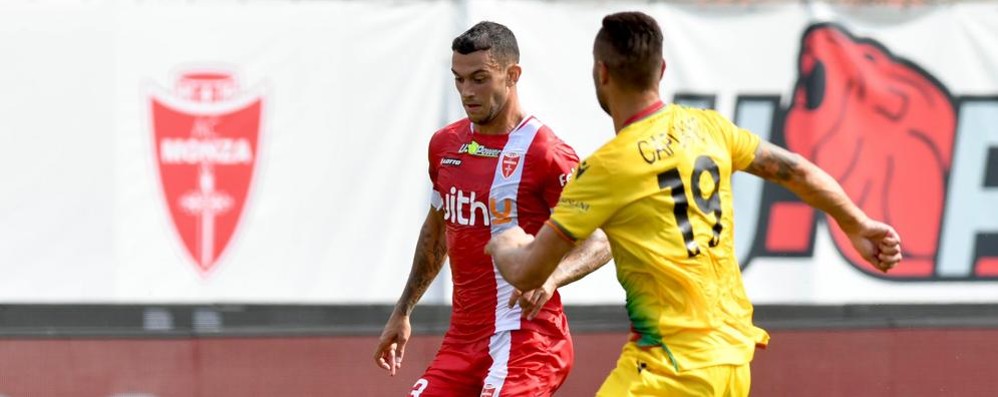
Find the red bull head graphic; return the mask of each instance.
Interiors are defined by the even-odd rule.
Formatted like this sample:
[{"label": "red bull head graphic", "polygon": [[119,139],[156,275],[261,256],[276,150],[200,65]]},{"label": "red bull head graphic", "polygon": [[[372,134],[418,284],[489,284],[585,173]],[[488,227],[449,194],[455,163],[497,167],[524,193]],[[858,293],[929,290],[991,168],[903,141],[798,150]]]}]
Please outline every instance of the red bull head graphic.
[{"label": "red bull head graphic", "polygon": [[[784,130],[787,147],[801,154],[825,170],[841,183],[847,194],[871,217],[892,224],[903,238],[904,262],[891,273],[897,276],[925,276],[933,273],[941,227],[947,178],[952,165],[956,122],[955,108],[950,94],[934,77],[911,62],[894,56],[883,45],[868,39],[857,39],[840,27],[828,24],[811,26],[804,34],[799,59],[799,76],[785,120]],[[847,236],[837,227],[831,227],[832,236],[839,249],[854,266],[872,273],[877,272],[853,250]]]}]

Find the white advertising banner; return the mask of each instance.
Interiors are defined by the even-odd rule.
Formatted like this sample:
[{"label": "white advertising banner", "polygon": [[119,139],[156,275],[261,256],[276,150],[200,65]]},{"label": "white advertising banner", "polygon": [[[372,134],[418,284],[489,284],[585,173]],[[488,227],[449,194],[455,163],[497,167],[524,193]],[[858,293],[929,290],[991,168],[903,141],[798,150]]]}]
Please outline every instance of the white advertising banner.
[{"label": "white advertising banner", "polygon": [[[995,3],[963,4],[924,8],[834,6],[817,2],[730,7],[612,2],[476,2],[470,20],[493,19],[506,22],[520,38],[524,76],[520,82],[525,102],[581,153],[589,153],[612,136],[611,121],[598,109],[590,82],[592,40],[604,14],[636,8],[655,16],[664,30],[667,68],[662,86],[665,98],[694,106],[714,108],[747,129],[798,152],[829,171],[870,216],[892,223],[903,237],[906,261],[888,275],[876,272],[856,256],[842,233],[785,191],[746,174],[735,176],[736,246],[748,292],[756,303],[922,303],[998,301],[998,132],[998,7]],[[568,302],[622,302],[623,290],[604,287],[616,281],[611,269],[605,269],[562,290]]]},{"label": "white advertising banner", "polygon": [[3,55],[0,129],[4,187],[0,208],[0,300],[14,302],[338,302],[388,300],[403,281],[429,197],[425,147],[433,131],[444,122],[450,44],[455,8],[447,1],[395,2],[85,2],[71,7],[61,2],[23,2],[0,4],[0,49]]},{"label": "white advertising banner", "polygon": [[[462,116],[449,73],[450,39],[480,19],[507,24],[518,37],[524,74],[518,86],[524,105],[585,157],[612,136],[612,124],[596,103],[591,81],[592,40],[605,13],[637,9],[655,16],[664,29],[667,67],[662,87],[666,100],[714,109],[758,134],[803,155],[830,172],[870,216],[892,223],[902,235],[906,261],[886,276],[861,263],[839,230],[784,190],[743,174],[736,177],[736,246],[747,288],[756,303],[792,304],[998,302],[998,5],[989,2],[906,8],[836,6],[817,2],[715,7],[639,2],[495,1],[329,1],[169,2],[13,1],[0,5],[0,265],[0,301],[71,303],[201,302],[306,303],[392,303],[402,290],[429,198],[426,146],[434,130]],[[567,303],[622,303],[623,294],[610,266],[562,290]],[[446,281],[436,284],[423,301],[446,303]]]}]

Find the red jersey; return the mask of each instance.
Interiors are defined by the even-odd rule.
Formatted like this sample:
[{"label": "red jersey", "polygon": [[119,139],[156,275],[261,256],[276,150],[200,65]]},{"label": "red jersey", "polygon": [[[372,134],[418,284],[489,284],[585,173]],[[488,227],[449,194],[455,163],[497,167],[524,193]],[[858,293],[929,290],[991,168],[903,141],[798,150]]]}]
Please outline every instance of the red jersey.
[{"label": "red jersey", "polygon": [[514,288],[503,279],[484,249],[491,236],[517,225],[530,234],[536,234],[558,202],[562,189],[579,161],[573,149],[560,140],[549,128],[533,117],[527,117],[511,133],[503,135],[486,135],[474,132],[470,120],[464,119],[449,125],[434,134],[429,145],[429,172],[434,191],[433,206],[444,211],[448,252],[453,280],[453,305],[449,335],[473,338],[487,337],[498,331],[524,329],[531,329],[550,335],[567,334],[567,326],[558,292],[548,301],[533,321],[522,319],[519,305],[509,309],[507,303]]}]

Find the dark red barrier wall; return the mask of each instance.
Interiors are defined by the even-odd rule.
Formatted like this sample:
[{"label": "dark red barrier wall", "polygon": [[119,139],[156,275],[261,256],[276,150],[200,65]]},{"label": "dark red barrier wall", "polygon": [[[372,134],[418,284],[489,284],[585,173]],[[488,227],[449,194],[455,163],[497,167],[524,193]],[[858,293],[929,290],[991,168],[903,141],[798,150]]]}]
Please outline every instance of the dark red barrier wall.
[{"label": "dark red barrier wall", "polygon": [[[332,337],[152,339],[113,340],[105,339],[0,339],[0,395],[11,397],[44,396],[88,396],[101,397],[117,395],[234,397],[255,396],[403,396],[428,363],[440,342],[440,336],[418,336],[411,342],[401,374],[391,379],[373,365],[372,353],[376,337]],[[771,347],[758,353],[753,366],[753,396],[998,396],[998,330],[887,329],[838,331],[774,331]],[[591,396],[614,364],[625,334],[576,334],[576,368],[558,396]]]}]

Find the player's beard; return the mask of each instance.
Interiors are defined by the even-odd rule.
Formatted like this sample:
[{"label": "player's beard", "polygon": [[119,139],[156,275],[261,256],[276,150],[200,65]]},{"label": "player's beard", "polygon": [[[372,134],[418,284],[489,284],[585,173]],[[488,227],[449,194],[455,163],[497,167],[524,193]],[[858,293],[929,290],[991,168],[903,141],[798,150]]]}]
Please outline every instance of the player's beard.
[{"label": "player's beard", "polygon": [[484,125],[489,123],[494,120],[498,112],[495,107],[491,107],[487,113],[478,115],[468,114],[469,119],[474,123],[478,125]]},{"label": "player's beard", "polygon": [[606,96],[598,86],[595,87],[596,92],[596,96],[599,104],[602,109],[607,115],[611,115],[609,108],[607,103]]},{"label": "player's beard", "polygon": [[477,117],[468,114],[470,120],[474,123],[480,126],[489,124],[495,119],[505,106],[508,98],[497,93],[491,100],[491,106],[489,106],[488,110],[484,115]]},{"label": "player's beard", "polygon": [[607,102],[605,93],[600,89],[598,72],[595,65],[594,66],[592,74],[594,87],[596,92],[596,96],[599,104],[602,109],[607,115],[611,115]]}]

